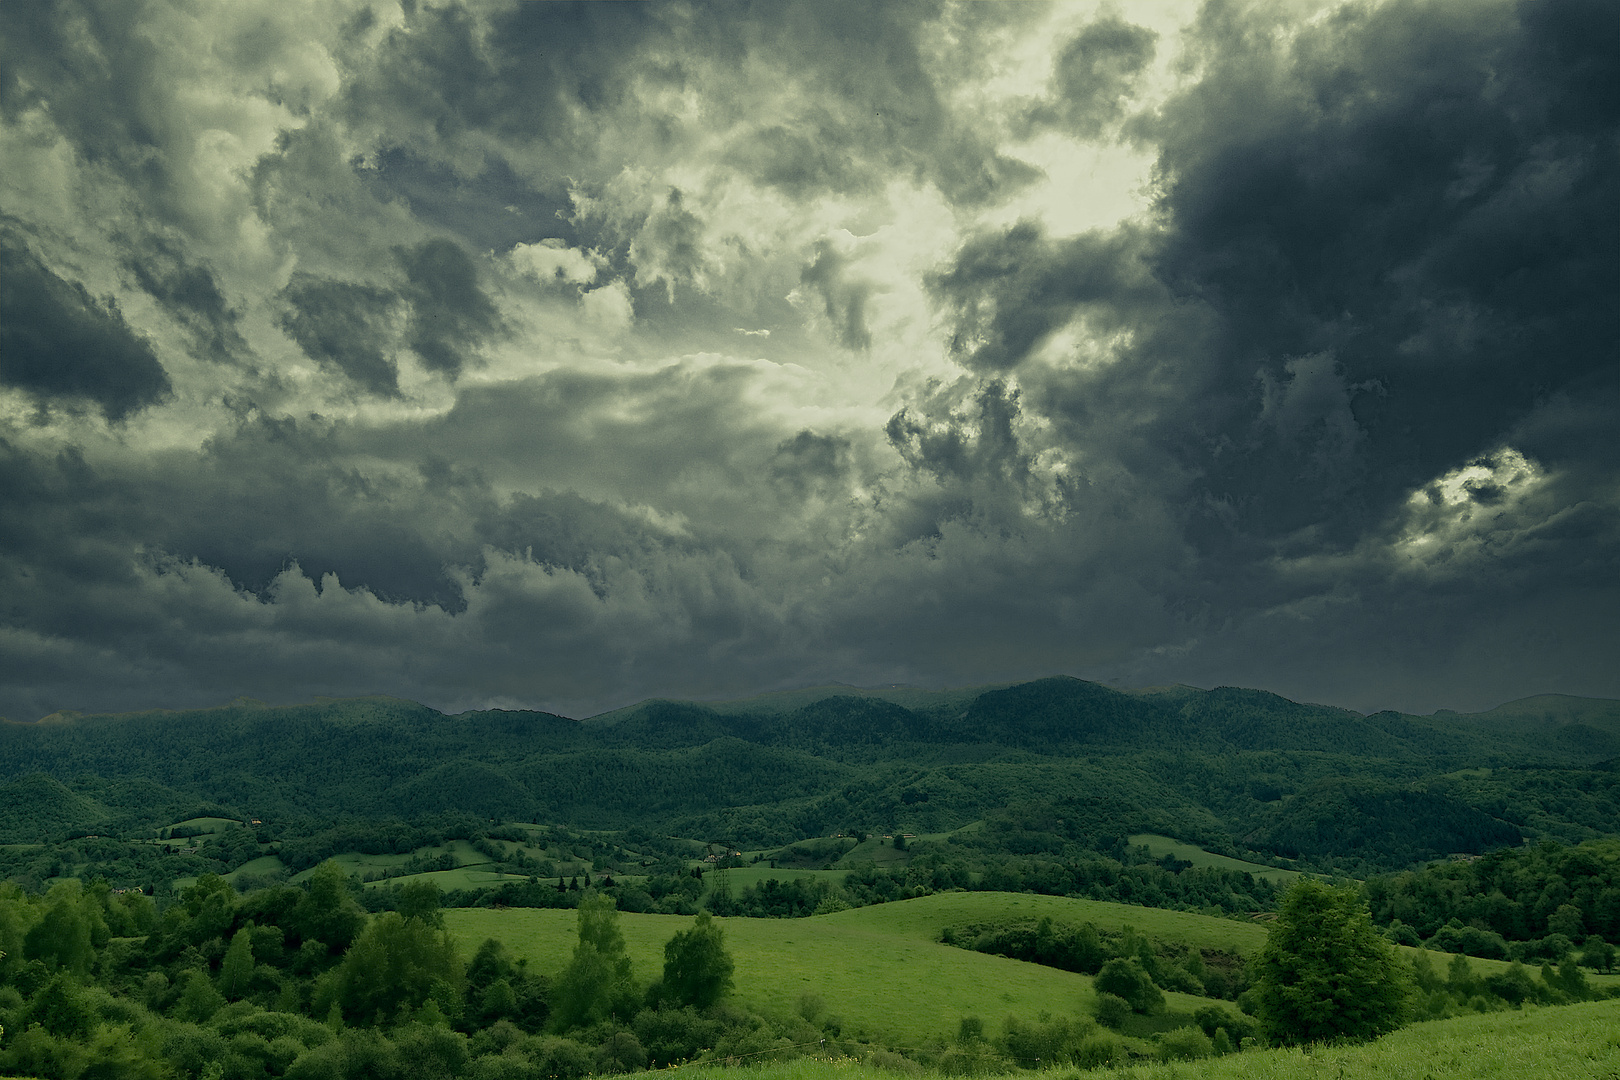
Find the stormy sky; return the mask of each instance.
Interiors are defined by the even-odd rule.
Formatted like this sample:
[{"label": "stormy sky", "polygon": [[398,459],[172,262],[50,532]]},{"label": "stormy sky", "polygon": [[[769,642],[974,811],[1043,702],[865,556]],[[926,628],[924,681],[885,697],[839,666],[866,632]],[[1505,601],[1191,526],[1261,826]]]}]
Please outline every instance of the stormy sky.
[{"label": "stormy sky", "polygon": [[1122,685],[1242,685],[1364,710],[1480,709],[1540,691],[1620,697],[1620,8],[1608,0],[1206,4],[662,3],[647,6],[298,0],[212,4],[66,1],[0,4],[0,715],[27,721],[57,709],[118,710],[385,692],[449,709],[522,705],[580,716],[649,696],[723,696],[828,682],[956,686],[1065,673]]}]

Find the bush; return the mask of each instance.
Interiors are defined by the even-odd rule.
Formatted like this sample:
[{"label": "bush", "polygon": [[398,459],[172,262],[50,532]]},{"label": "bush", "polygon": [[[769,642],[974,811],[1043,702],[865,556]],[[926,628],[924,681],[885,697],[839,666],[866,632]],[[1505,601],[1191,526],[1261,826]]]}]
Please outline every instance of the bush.
[{"label": "bush", "polygon": [[1082,1069],[1095,1069],[1118,1064],[1123,1060],[1124,1054],[1123,1044],[1119,1037],[1109,1032],[1093,1032],[1082,1039],[1075,1045],[1072,1055],[1073,1064]]},{"label": "bush", "polygon": [[1454,926],[1448,925],[1440,928],[1429,941],[1428,947],[1439,952],[1460,953],[1490,959],[1508,959],[1508,946],[1506,940],[1498,933],[1469,926]]},{"label": "bush", "polygon": [[1163,1010],[1165,997],[1136,959],[1115,958],[1104,964],[1096,977],[1094,985],[1099,994],[1105,993],[1114,995],[1126,1001],[1133,1011],[1144,1014],[1152,1014]]},{"label": "bush", "polygon": [[1163,1034],[1159,1041],[1159,1056],[1166,1062],[1178,1060],[1192,1060],[1210,1057],[1214,1055],[1214,1048],[1211,1038],[1195,1027],[1183,1027]]},{"label": "bush", "polygon": [[1104,992],[1098,992],[1094,1013],[1098,1022],[1108,1028],[1117,1029],[1124,1024],[1132,1012],[1129,1002],[1115,994]]},{"label": "bush", "polygon": [[637,1071],[644,1069],[648,1061],[648,1053],[633,1033],[629,1031],[617,1031],[597,1048],[594,1057],[595,1068],[598,1073],[609,1074]]}]

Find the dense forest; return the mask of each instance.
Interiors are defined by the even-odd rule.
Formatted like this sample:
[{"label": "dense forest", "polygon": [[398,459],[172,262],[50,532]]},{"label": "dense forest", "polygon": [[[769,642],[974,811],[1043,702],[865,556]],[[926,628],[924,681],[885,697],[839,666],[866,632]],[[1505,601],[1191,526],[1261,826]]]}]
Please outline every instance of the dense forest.
[{"label": "dense forest", "polygon": [[1069,678],[973,691],[824,689],[720,703],[654,701],[583,721],[532,712],[488,711],[448,716],[412,702],[373,698],[277,708],[244,701],[222,709],[101,716],[54,715],[36,723],[0,722],[0,844],[59,842],[73,834],[130,837],[191,817],[210,815],[259,822],[300,868],[320,859],[318,834],[341,822],[401,821],[416,827],[444,814],[681,836],[754,850],[841,832],[943,833],[1007,816],[1021,802],[1059,822],[1063,844],[1101,852],[1133,832],[1166,833],[1226,854],[1360,876],[1546,838],[1569,843],[1620,833],[1620,702],[1544,696],[1477,715],[1358,714],[1239,689],[1123,692]]}]

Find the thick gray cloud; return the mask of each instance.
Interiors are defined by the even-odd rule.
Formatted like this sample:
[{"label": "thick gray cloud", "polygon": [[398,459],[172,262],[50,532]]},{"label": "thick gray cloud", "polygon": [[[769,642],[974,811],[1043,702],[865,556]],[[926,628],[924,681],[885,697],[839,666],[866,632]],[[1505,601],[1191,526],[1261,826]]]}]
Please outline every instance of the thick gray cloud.
[{"label": "thick gray cloud", "polygon": [[46,267],[19,237],[0,232],[0,256],[6,267],[0,282],[0,381],[31,393],[50,403],[96,405],[111,420],[121,420],[133,411],[161,400],[171,389],[163,367],[150,348],[127,324],[116,304],[97,300],[78,282],[65,281]]},{"label": "thick gray cloud", "polygon": [[1598,3],[1203,4],[1178,28],[1163,5],[781,4],[113,4],[0,7],[0,255],[0,714],[384,691],[448,707],[527,704],[581,714],[652,694],[722,695],[817,681],[959,683],[1068,673],[1129,683],[1247,684],[1359,708],[1476,708],[1540,690],[1613,695],[1620,573],[1620,365],[1616,364],[1620,16]]}]

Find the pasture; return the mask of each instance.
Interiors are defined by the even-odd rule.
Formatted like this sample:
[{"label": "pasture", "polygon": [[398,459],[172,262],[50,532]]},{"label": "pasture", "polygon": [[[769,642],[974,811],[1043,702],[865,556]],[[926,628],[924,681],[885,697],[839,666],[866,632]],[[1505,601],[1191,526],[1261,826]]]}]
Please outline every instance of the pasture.
[{"label": "pasture", "polygon": [[1302,875],[1297,871],[1277,868],[1207,852],[1200,847],[1157,834],[1144,833],[1130,835],[1127,840],[1132,846],[1146,846],[1153,856],[1162,858],[1165,854],[1190,863],[1195,867],[1212,867],[1247,872],[1257,879],[1269,880],[1287,886]]},{"label": "pasture", "polygon": [[[925,1041],[954,1035],[963,1016],[978,1016],[995,1029],[1008,1014],[1033,1019],[1042,1014],[1089,1015],[1095,999],[1090,977],[939,944],[938,933],[946,925],[1053,913],[1055,920],[1113,926],[1129,924],[1147,933],[1232,949],[1234,938],[1216,933],[1223,928],[1249,940],[1265,931],[1247,925],[1149,909],[1025,895],[963,893],[938,895],[800,920],[717,919],[735,963],[735,994],[744,1005],[770,1013],[790,1014],[805,994],[820,996],[847,1034],[880,1035],[892,1045],[922,1046]],[[566,964],[576,943],[576,914],[567,910],[506,909],[449,909],[443,915],[468,957],[486,937],[498,939],[544,974],[555,974]],[[664,943],[691,923],[683,916],[625,914],[620,922],[638,978],[649,981],[662,973]],[[1170,1012],[1187,1014],[1208,1000],[1172,992],[1166,995]]]}]

